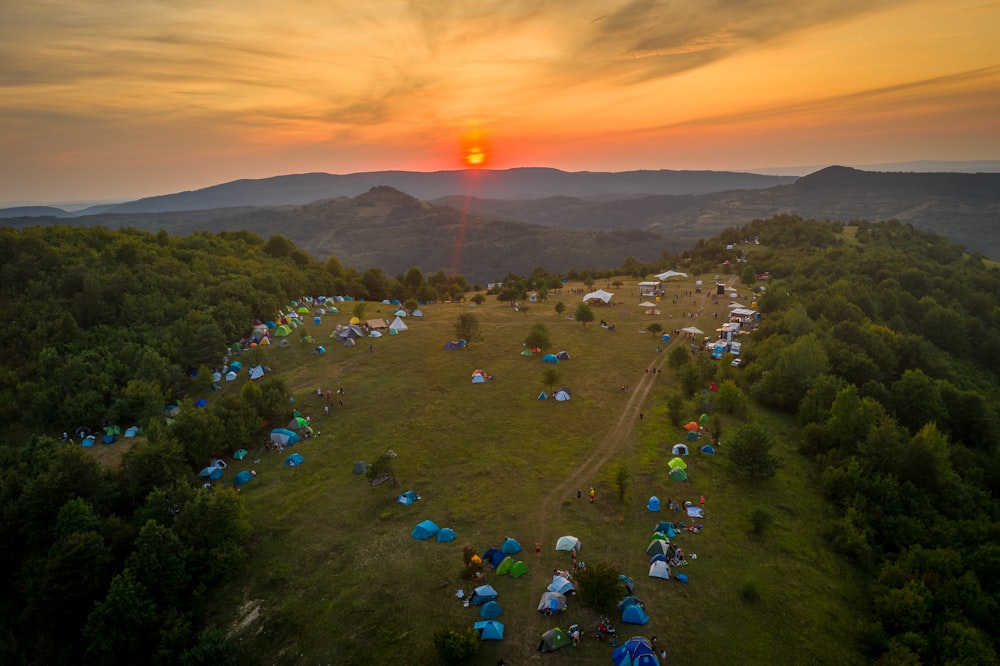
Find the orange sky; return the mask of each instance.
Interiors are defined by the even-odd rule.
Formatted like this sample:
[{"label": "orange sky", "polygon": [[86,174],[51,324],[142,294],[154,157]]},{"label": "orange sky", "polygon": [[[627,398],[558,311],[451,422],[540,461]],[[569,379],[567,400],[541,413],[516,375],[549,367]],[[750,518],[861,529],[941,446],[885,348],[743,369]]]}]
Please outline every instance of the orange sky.
[{"label": "orange sky", "polygon": [[314,171],[342,173],[388,169],[431,170],[460,168],[462,152],[476,143],[488,167],[549,166],[568,170],[725,169],[934,160],[1000,160],[1000,1],[811,0],[805,3],[717,0],[555,0],[389,2],[330,0],[37,0],[5,4],[0,32],[0,201],[130,198],[202,187],[235,179]]}]

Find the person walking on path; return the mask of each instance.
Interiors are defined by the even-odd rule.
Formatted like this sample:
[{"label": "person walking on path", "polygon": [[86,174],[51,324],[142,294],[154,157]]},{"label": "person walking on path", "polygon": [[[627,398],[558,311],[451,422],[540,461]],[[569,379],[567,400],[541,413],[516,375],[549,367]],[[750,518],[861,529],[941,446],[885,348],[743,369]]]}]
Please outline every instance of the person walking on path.
[{"label": "person walking on path", "polygon": [[541,548],[540,542],[536,540],[534,543],[534,545],[536,556],[540,556]]}]

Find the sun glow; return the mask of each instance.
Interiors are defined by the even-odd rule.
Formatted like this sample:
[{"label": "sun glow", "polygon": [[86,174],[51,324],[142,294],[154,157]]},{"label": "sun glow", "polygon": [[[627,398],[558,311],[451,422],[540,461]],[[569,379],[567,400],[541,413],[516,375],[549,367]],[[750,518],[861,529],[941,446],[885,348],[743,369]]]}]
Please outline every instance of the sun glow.
[{"label": "sun glow", "polygon": [[466,132],[463,136],[461,142],[461,158],[465,166],[475,168],[486,166],[490,157],[490,153],[487,140],[483,131],[479,129],[474,129]]}]

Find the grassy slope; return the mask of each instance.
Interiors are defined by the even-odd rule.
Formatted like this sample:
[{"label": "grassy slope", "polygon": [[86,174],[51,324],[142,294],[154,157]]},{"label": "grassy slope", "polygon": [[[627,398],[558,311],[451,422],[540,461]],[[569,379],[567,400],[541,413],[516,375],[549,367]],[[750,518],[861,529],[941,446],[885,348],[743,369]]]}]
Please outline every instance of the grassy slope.
[{"label": "grassy slope", "polygon": [[[691,482],[677,485],[665,476],[670,444],[681,440],[681,430],[667,424],[662,403],[669,380],[666,370],[644,408],[645,417],[620,455],[605,468],[591,470],[588,483],[598,489],[597,503],[578,502],[573,492],[550,505],[545,534],[537,534],[537,508],[553,486],[606,439],[624,401],[620,385],[637,383],[656,356],[659,337],[639,332],[652,320],[633,305],[597,309],[597,316],[618,324],[615,332],[556,318],[552,305],[562,299],[572,312],[580,296],[564,292],[518,312],[492,299],[478,309],[466,304],[433,304],[401,334],[349,349],[330,341],[327,355],[313,356],[305,344],[269,349],[270,365],[293,383],[297,406],[324,434],[295,447],[307,460],[299,469],[282,468],[280,456],[260,449],[227,470],[232,474],[259,458],[257,479],[242,491],[257,530],[248,570],[217,599],[219,620],[239,627],[237,634],[262,663],[365,664],[373,654],[390,663],[437,663],[430,636],[442,625],[471,626],[479,615],[456,602],[455,590],[472,586],[460,579],[462,545],[471,544],[481,552],[511,535],[522,543],[531,572],[520,580],[489,575],[504,609],[505,641],[483,643],[478,664],[522,663],[538,656],[533,650],[541,629],[579,622],[586,632],[583,644],[545,657],[566,663],[609,663],[611,647],[592,639],[595,615],[573,598],[564,617],[541,620],[534,609],[552,568],[568,564],[565,554],[552,551],[557,536],[574,533],[584,544],[580,559],[611,561],[635,578],[652,620],[643,628],[612,621],[623,635],[657,635],[675,663],[858,663],[852,640],[855,612],[861,602],[859,576],[824,549],[819,532],[826,511],[818,495],[812,467],[795,453],[784,420],[772,418],[786,465],[772,481],[750,486],[734,477],[724,457],[689,457]],[[644,509],[648,496],[689,499],[707,496],[706,531],[677,540],[699,558],[683,569],[692,581],[687,585],[648,578],[645,548],[658,516]],[[571,402],[537,401],[544,364],[520,356],[521,341],[537,320],[548,325],[555,349],[567,349],[574,358],[557,366],[574,393]],[[374,460],[384,448],[394,448],[400,487],[370,486],[350,470],[357,460]],[[460,352],[442,351],[458,313],[475,312],[484,337]],[[408,534],[425,517],[457,531],[458,539],[450,544],[414,541]],[[747,516],[757,506],[766,507],[777,520],[763,540],[748,536]],[[334,389],[339,376],[345,389],[345,405],[325,417],[315,388]],[[632,483],[624,502],[618,502],[612,477],[619,460],[632,468]],[[351,315],[346,311],[306,329],[320,341]],[[663,305],[663,328],[687,326],[682,305]],[[397,493],[414,488],[424,499],[407,508],[395,503]],[[470,373],[480,367],[498,378],[493,383],[470,384]],[[756,603],[742,602],[739,592],[750,582],[760,594]],[[391,317],[388,307],[370,304],[366,317]],[[632,282],[617,290],[620,300],[635,304]],[[711,309],[695,326],[712,329]],[[544,544],[540,559],[531,550],[536,538]]]}]

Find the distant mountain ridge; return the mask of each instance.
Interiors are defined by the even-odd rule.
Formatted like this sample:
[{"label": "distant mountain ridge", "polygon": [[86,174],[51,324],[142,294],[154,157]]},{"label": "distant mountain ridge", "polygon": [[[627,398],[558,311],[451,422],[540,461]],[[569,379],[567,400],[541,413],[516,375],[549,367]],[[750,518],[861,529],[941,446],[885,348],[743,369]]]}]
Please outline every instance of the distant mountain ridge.
[{"label": "distant mountain ridge", "polygon": [[508,199],[526,199],[557,195],[585,198],[618,198],[623,196],[661,194],[700,194],[724,190],[764,188],[795,181],[794,177],[711,171],[685,171],[567,172],[549,168],[517,168],[506,170],[463,170],[430,172],[384,171],[339,175],[324,173],[291,174],[261,179],[243,179],[196,190],[144,198],[126,203],[95,206],[71,213],[76,216],[100,213],[169,212],[248,206],[300,205],[323,199],[357,196],[376,186],[389,186],[422,200],[430,200],[452,195],[461,195]]},{"label": "distant mountain ridge", "polygon": [[[1000,259],[1000,173],[880,173],[835,166],[770,187],[736,188],[693,194],[642,194],[654,186],[690,189],[698,182],[723,186],[743,177],[738,173],[699,182],[697,172],[658,172],[629,172],[625,174],[573,174],[547,169],[418,174],[382,171],[382,177],[430,183],[427,192],[445,192],[459,184],[479,183],[475,190],[426,199],[382,183],[353,195],[311,198],[318,192],[329,192],[330,174],[310,174],[219,185],[225,196],[205,190],[153,198],[78,217],[59,216],[58,209],[43,218],[23,215],[4,221],[12,227],[54,224],[125,226],[177,234],[247,229],[265,237],[281,233],[320,260],[334,254],[346,265],[362,268],[377,267],[392,274],[416,266],[426,271],[455,270],[477,281],[542,266],[553,272],[575,268],[611,268],[631,256],[643,262],[655,261],[665,250],[679,252],[730,227],[783,214],[838,221],[895,219],[938,234],[985,256]],[[195,205],[196,201],[230,203],[226,207],[142,213],[131,208]],[[514,192],[536,194],[552,187],[545,196],[514,198],[475,196],[474,192]],[[372,174],[356,174],[338,187],[358,188]],[[274,200],[309,199],[306,203],[279,206],[260,203]],[[455,248],[455,238],[463,233],[464,245]],[[565,193],[583,190],[586,196]]]}]

